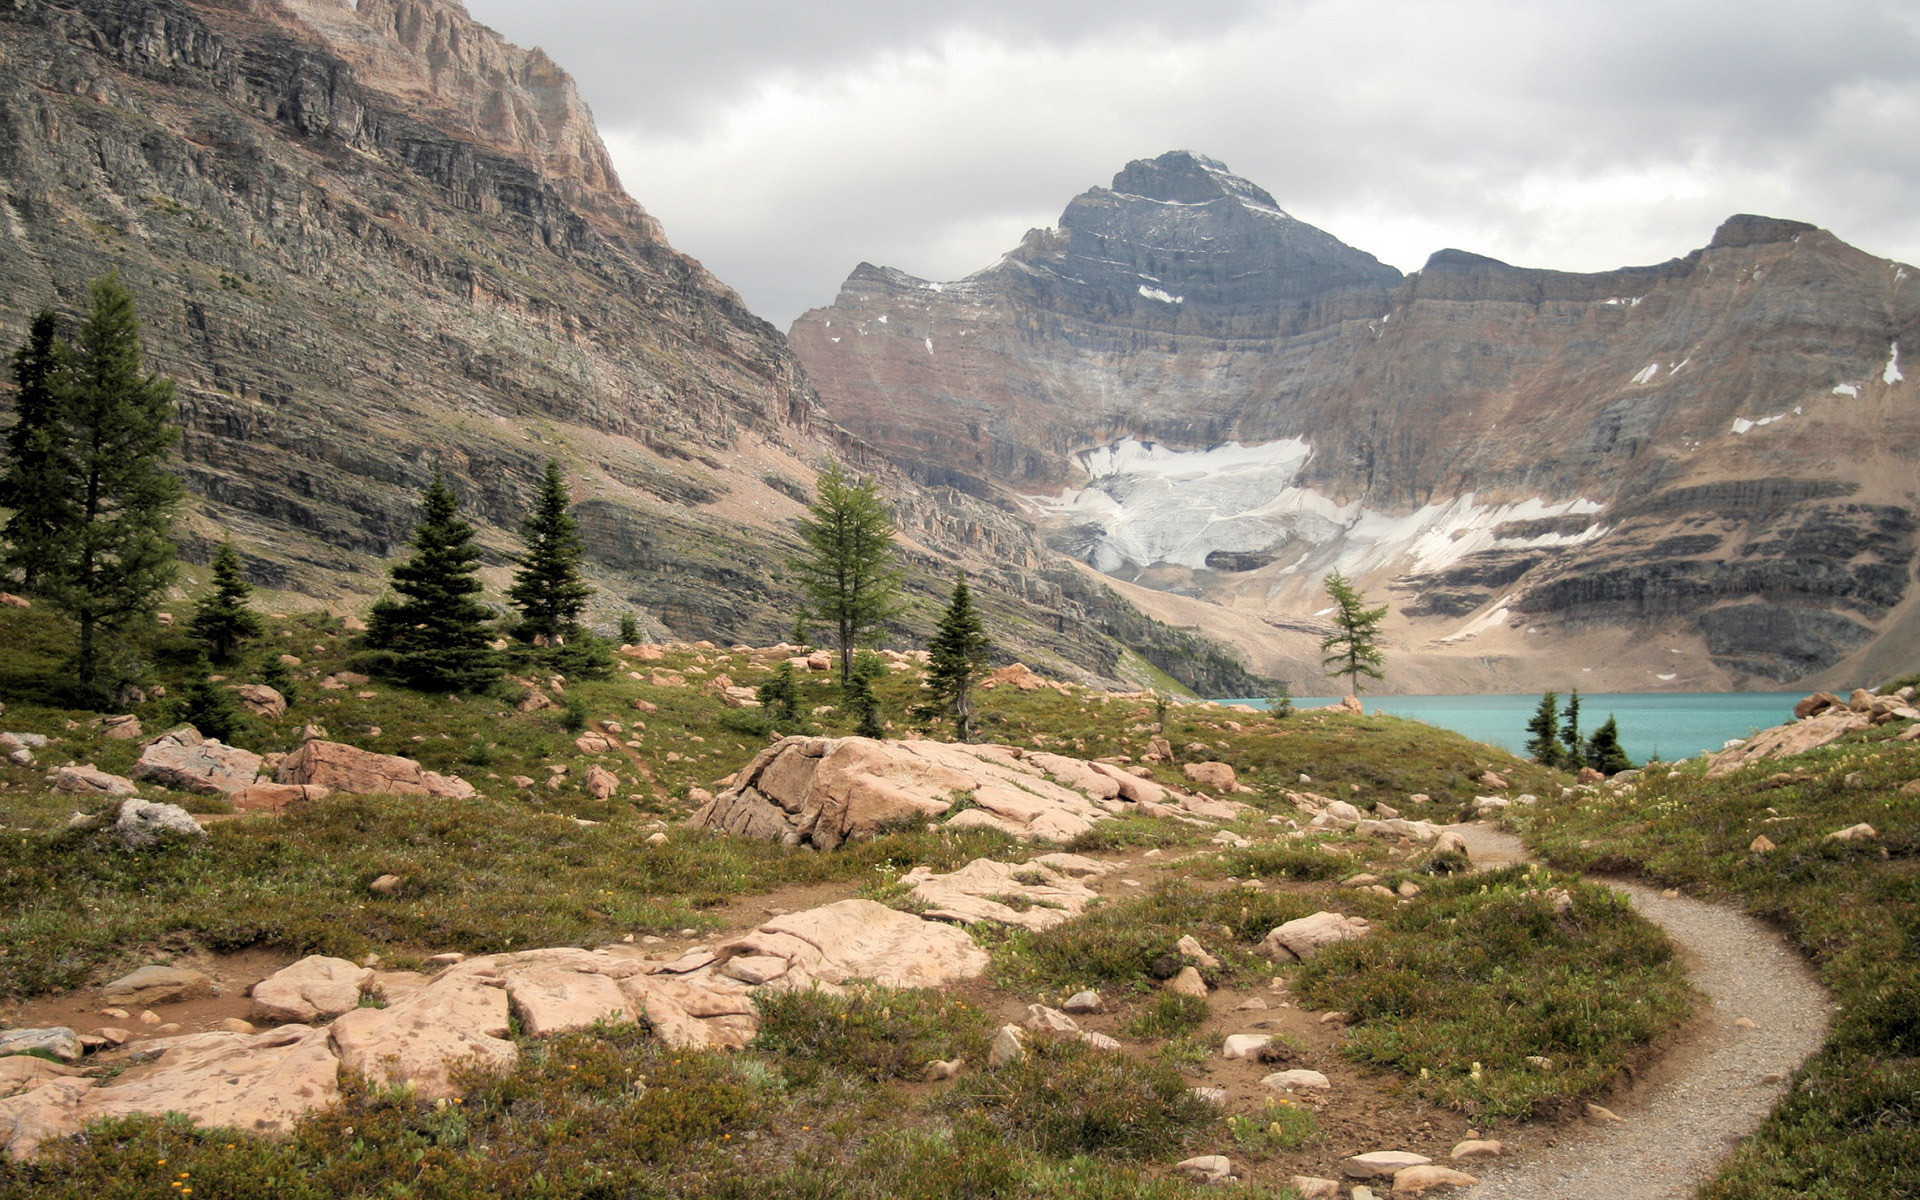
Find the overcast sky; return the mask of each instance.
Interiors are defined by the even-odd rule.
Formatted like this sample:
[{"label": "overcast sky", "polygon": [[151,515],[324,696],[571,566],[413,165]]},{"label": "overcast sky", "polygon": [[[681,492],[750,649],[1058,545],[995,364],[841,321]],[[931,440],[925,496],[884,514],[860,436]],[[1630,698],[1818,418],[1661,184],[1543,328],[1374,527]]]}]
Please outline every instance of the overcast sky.
[{"label": "overcast sky", "polygon": [[1920,263],[1920,4],[1901,0],[974,0],[466,0],[471,13],[522,45],[540,45],[577,77],[629,191],[664,223],[672,243],[702,260],[777,326],[832,298],[849,269],[864,259],[944,281],[990,265],[1031,227],[1051,225],[1072,195],[1108,181],[1126,161],[1180,148],[1207,153],[1272,192],[1288,211],[1406,271],[1442,247],[1460,247],[1523,265],[1588,270],[1661,261],[1704,245],[1721,218],[1745,211],[1809,220],[1876,254]]}]

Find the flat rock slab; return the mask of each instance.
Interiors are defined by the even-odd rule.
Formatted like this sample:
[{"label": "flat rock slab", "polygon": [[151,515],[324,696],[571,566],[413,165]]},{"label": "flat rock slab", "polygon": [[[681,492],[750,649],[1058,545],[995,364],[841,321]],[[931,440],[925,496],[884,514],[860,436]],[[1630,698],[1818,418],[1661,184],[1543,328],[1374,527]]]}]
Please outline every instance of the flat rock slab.
[{"label": "flat rock slab", "polygon": [[282,1024],[326,1021],[357,1008],[362,994],[374,979],[374,971],[343,959],[315,955],[304,958],[256,984],[252,990],[251,1020],[263,1023]]},{"label": "flat rock slab", "polygon": [[1799,754],[1825,745],[1849,733],[1870,728],[1873,722],[1870,716],[1844,708],[1830,708],[1806,719],[1764,730],[1741,744],[1713,756],[1707,774],[1707,778],[1717,778],[1756,762]]},{"label": "flat rock slab", "polygon": [[210,795],[235,793],[254,783],[260,774],[262,756],[203,737],[191,726],[183,726],[159,735],[148,743],[131,773],[133,779],[172,789]]},{"label": "flat rock slab", "polygon": [[176,1040],[157,1061],[131,1069],[107,1087],[98,1088],[80,1105],[83,1121],[140,1114],[179,1113],[209,1127],[230,1127],[261,1134],[285,1132],[298,1116],[339,1099],[338,1064],[325,1031],[292,1024],[254,1035],[216,1031]]},{"label": "flat rock slab", "polygon": [[474,795],[473,787],[457,777],[440,775],[405,757],[379,754],[324,740],[310,740],[282,760],[276,770],[275,781],[281,784],[317,785],[338,792],[353,794],[424,794],[440,798],[463,799]]},{"label": "flat rock slab", "polygon": [[967,923],[984,922],[1039,931],[1049,929],[1081,914],[1098,893],[1037,860],[1011,865],[982,857],[951,873],[936,875],[930,867],[918,867],[901,877],[901,883],[910,886],[912,898],[931,906],[927,918]]},{"label": "flat rock slab", "polygon": [[201,998],[212,994],[213,981],[203,973],[188,969],[154,965],[140,968],[105,985],[102,991],[108,1004],[123,1007],[148,1007]]},{"label": "flat rock slab", "polygon": [[799,913],[773,918],[754,932],[722,948],[723,956],[758,955],[786,958],[813,979],[836,984],[861,979],[892,987],[935,988],[981,976],[991,957],[965,933],[950,926],[932,923],[866,899],[849,899]]},{"label": "flat rock slab", "polygon": [[518,1049],[509,1039],[509,999],[504,980],[480,966],[469,970],[453,969],[427,986],[384,1009],[359,1008],[340,1017],[331,1025],[330,1041],[342,1064],[378,1085],[411,1085],[423,1099],[456,1098],[463,1092],[452,1076],[466,1063],[484,1072],[504,1074],[517,1063]]}]

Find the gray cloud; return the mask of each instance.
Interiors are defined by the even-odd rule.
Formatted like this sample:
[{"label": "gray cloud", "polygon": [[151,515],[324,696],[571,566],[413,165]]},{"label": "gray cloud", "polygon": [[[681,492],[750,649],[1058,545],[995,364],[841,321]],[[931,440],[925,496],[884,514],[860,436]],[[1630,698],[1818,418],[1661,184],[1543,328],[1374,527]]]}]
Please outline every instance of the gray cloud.
[{"label": "gray cloud", "polygon": [[1176,6],[1141,1],[914,4],[859,0],[817,5],[596,0],[469,0],[472,13],[522,44],[540,44],[579,78],[631,192],[662,219],[676,245],[700,258],[776,324],[829,299],[849,268],[863,259],[942,279],[988,265],[1030,226],[1050,224],[1072,194],[1106,181],[1127,160],[1178,147],[1206,151],[1270,190],[1295,214],[1408,270],[1441,246],[1459,246],[1524,264],[1588,270],[1667,258],[1700,246],[1727,214],[1756,210],[1814,221],[1872,252],[1915,262],[1920,254],[1920,19],[1908,5],[1870,0],[1567,0],[1548,6],[1517,0],[1376,0],[1213,0]]}]

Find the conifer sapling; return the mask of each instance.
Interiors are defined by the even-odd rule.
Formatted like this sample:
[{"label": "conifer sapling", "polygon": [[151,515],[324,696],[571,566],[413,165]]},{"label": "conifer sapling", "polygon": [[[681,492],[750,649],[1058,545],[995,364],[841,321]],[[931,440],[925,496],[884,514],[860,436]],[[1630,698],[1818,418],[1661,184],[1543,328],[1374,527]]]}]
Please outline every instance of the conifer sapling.
[{"label": "conifer sapling", "polygon": [[214,663],[227,664],[233,662],[242,646],[262,633],[261,620],[248,603],[253,588],[245,579],[240,558],[230,542],[223,542],[212,562],[213,592],[200,601],[190,623],[190,630],[207,648],[208,655]]},{"label": "conifer sapling", "polygon": [[973,686],[989,660],[990,644],[981,621],[972,603],[964,572],[960,573],[929,648],[930,660],[927,681],[931,695],[929,702],[919,710],[926,715],[952,716],[959,742],[970,742],[974,731],[972,703]]}]

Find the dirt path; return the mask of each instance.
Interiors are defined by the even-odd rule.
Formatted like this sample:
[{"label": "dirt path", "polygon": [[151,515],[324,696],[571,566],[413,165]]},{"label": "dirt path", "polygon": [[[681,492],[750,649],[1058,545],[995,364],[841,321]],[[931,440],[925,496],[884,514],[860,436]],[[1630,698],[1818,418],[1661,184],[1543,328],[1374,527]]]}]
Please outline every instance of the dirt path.
[{"label": "dirt path", "polygon": [[[1784,1079],[1823,1044],[1831,1002],[1801,957],[1764,925],[1732,909],[1663,893],[1637,884],[1613,882],[1642,914],[1665,929],[1682,951],[1694,986],[1709,999],[1696,1035],[1650,1069],[1630,1093],[1608,1101],[1622,1122],[1581,1126],[1558,1145],[1525,1149],[1513,1162],[1471,1168],[1484,1182],[1467,1193],[1469,1200],[1545,1200],[1549,1197],[1593,1197],[1608,1200],[1686,1200],[1738,1143],[1757,1127],[1784,1093]],[[1496,866],[1529,859],[1521,840],[1482,825],[1457,826],[1476,864]]]}]

